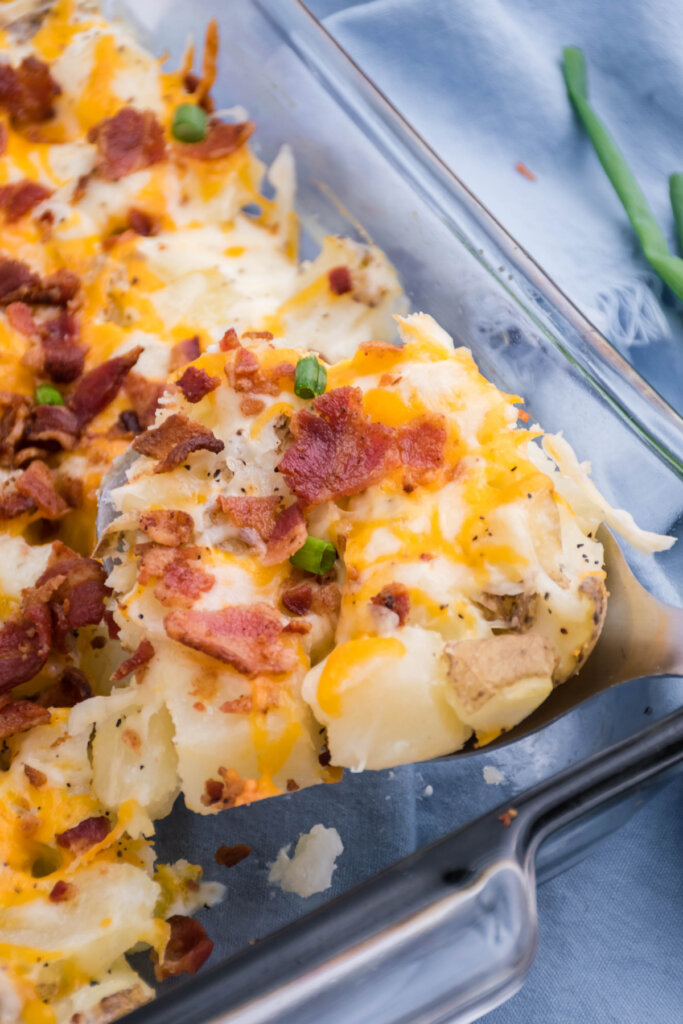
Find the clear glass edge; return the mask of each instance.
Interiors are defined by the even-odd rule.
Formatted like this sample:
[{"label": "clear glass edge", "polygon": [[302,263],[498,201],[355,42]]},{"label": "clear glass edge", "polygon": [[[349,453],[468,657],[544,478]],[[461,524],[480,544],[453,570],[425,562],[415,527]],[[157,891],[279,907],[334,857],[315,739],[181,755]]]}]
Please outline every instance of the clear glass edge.
[{"label": "clear glass edge", "polygon": [[[424,140],[301,0],[255,0],[255,5],[287,35],[291,46],[311,69],[333,90],[336,100],[345,109],[353,101],[355,117],[359,117],[379,148],[392,154],[417,191],[505,292],[522,307],[540,332],[574,365],[621,419],[678,475],[683,478],[683,418],[620,354]],[[456,227],[456,218],[449,215],[454,203],[470,222],[473,237],[483,231],[488,243],[486,253]],[[334,77],[340,76],[345,89],[335,88]],[[496,270],[502,259],[508,279]]]}]

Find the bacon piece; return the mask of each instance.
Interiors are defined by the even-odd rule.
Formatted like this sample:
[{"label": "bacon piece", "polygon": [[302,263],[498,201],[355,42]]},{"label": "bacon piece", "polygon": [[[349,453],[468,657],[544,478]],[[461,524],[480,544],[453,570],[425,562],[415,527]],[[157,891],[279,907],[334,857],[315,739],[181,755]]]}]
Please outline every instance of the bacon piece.
[{"label": "bacon piece", "polygon": [[16,449],[22,438],[31,407],[31,401],[26,397],[8,392],[0,391],[0,460],[4,465],[14,463]]},{"label": "bacon piece", "polygon": [[229,351],[240,347],[240,344],[238,336],[234,328],[228,328],[225,332],[219,343],[219,347],[221,351]]},{"label": "bacon piece", "polygon": [[0,694],[33,678],[43,666],[50,652],[52,637],[50,612],[43,604],[31,604],[16,617],[6,620],[0,631]]},{"label": "bacon piece", "polygon": [[192,542],[194,533],[194,521],[191,515],[181,510],[163,510],[159,509],[141,513],[139,522],[141,530],[156,544],[172,547]]},{"label": "bacon piece", "polygon": [[131,229],[139,236],[148,237],[157,234],[159,229],[157,220],[153,216],[142,210],[132,206],[128,211],[128,223]]},{"label": "bacon piece", "polygon": [[55,835],[57,845],[70,851],[74,856],[79,856],[97,844],[103,841],[111,830],[111,823],[107,817],[103,816],[94,816],[83,820],[73,827]]},{"label": "bacon piece", "polygon": [[282,602],[286,609],[294,615],[300,616],[308,614],[311,611],[313,598],[313,585],[305,582],[289,588],[282,592],[281,598]]},{"label": "bacon piece", "polygon": [[70,630],[100,623],[104,613],[104,601],[109,592],[105,584],[106,573],[102,565],[94,559],[82,557],[56,540],[47,567],[34,586],[27,594],[32,595],[38,600],[48,603],[52,613],[55,642],[59,645]]},{"label": "bacon piece", "polygon": [[149,662],[155,656],[155,650],[151,642],[147,639],[143,639],[138,646],[134,653],[119,666],[110,677],[113,681],[117,682],[123,679],[128,675]]},{"label": "bacon piece", "polygon": [[254,393],[277,394],[279,390],[278,386],[266,377],[262,371],[255,353],[251,350],[239,345],[236,349],[234,361],[226,366],[226,374],[230,384],[235,391],[242,393]]},{"label": "bacon piece", "polygon": [[[156,412],[159,407],[161,398],[172,386],[162,381],[151,380],[131,370],[126,377],[124,384],[124,390],[131,402],[139,427],[146,429],[154,423]],[[141,430],[134,430],[138,434]]]},{"label": "bacon piece", "polygon": [[9,303],[6,309],[7,318],[13,328],[28,337],[38,337],[40,329],[29,306],[23,302],[17,301]]},{"label": "bacon piece", "polygon": [[21,127],[49,119],[54,113],[53,101],[61,92],[60,87],[52,77],[49,66],[32,55],[24,58],[17,69],[13,69],[9,64],[0,64],[0,105],[8,111],[14,124]]},{"label": "bacon piece", "polygon": [[253,122],[230,123],[213,120],[209,124],[208,130],[204,139],[195,143],[176,143],[175,148],[179,155],[203,161],[212,160],[231,155],[247,142],[255,130],[256,126]]},{"label": "bacon piece", "polygon": [[245,531],[247,540],[255,534],[263,541],[268,541],[274,531],[277,520],[277,511],[282,501],[278,496],[257,497],[225,496],[221,495],[217,499],[217,503],[222,512],[229,517],[234,524]]},{"label": "bacon piece", "polygon": [[103,178],[113,181],[146,168],[163,160],[166,152],[162,128],[153,112],[148,110],[139,111],[132,107],[124,107],[112,117],[103,120],[89,130],[88,141],[96,143],[97,148],[96,169]]},{"label": "bacon piece", "polygon": [[11,736],[29,730],[35,726],[45,724],[50,721],[50,714],[47,709],[29,700],[16,700],[0,708],[0,741],[4,741]]},{"label": "bacon piece", "polygon": [[279,616],[270,606],[260,602],[249,605],[230,606],[216,611],[198,610],[175,610],[164,619],[164,626],[168,636],[184,645],[203,652],[234,667],[238,672],[249,675],[265,672],[279,673],[290,670],[296,664],[296,655],[293,649],[283,644],[280,638],[282,627]]},{"label": "bacon piece", "polygon": [[201,424],[191,421],[181,414],[172,414],[158,427],[147,431],[135,438],[131,446],[142,455],[159,460],[154,469],[155,473],[167,472],[180,465],[189,454],[198,450],[207,450],[216,454],[224,449],[224,443],[220,440],[207,428]]},{"label": "bacon piece", "polygon": [[169,366],[170,372],[174,371],[197,359],[201,353],[199,335],[194,336],[184,339],[176,343],[171,349]]},{"label": "bacon piece", "polygon": [[393,429],[370,421],[362,412],[362,393],[359,388],[346,386],[331,391],[314,399],[314,412],[302,409],[290,422],[295,441],[286,452],[278,467],[298,498],[310,505],[358,493],[382,477],[397,461]]},{"label": "bacon piece", "polygon": [[5,484],[0,492],[0,520],[10,520],[34,509],[35,505],[32,497],[28,495],[20,493],[11,487],[10,483]]},{"label": "bacon piece", "polygon": [[80,281],[74,273],[64,269],[59,270],[42,280],[27,264],[22,261],[0,256],[0,305],[5,305],[17,301],[24,301],[31,304],[64,305],[74,297],[80,286]]},{"label": "bacon piece", "polygon": [[194,974],[210,956],[214,945],[201,924],[196,920],[187,916],[175,914],[168,919],[171,930],[170,938],[164,950],[162,960],[155,965],[154,971],[157,982],[185,973]]},{"label": "bacon piece", "polygon": [[69,511],[69,506],[57,491],[54,477],[48,466],[40,460],[34,460],[16,481],[16,487],[20,494],[26,495],[32,499],[42,517],[49,519],[58,519]]},{"label": "bacon piece", "polygon": [[18,182],[11,183],[0,187],[0,209],[4,210],[6,222],[11,223],[15,222],[30,212],[33,208],[53,194],[54,190],[35,182],[25,179]]},{"label": "bacon piece", "polygon": [[59,903],[67,901],[75,897],[78,891],[77,887],[73,883],[69,883],[63,880],[59,880],[55,884],[49,894],[49,901],[55,903]]},{"label": "bacon piece", "polygon": [[253,708],[253,701],[251,695],[242,695],[234,699],[224,702],[220,707],[221,712],[233,714],[236,713],[250,713]]},{"label": "bacon piece", "polygon": [[73,707],[84,700],[92,697],[92,689],[84,672],[74,667],[69,667],[63,673],[59,681],[41,692],[37,699],[42,706],[47,708],[51,707],[68,708]]},{"label": "bacon piece", "polygon": [[141,544],[136,547],[135,552],[139,560],[138,567],[138,582],[143,585],[147,584],[153,577],[161,577],[177,557],[188,558],[199,558],[201,551],[198,547],[188,547],[176,550],[172,548],[150,543],[148,544]]},{"label": "bacon piece", "polygon": [[418,418],[399,428],[397,440],[401,463],[411,471],[411,476],[421,477],[440,468],[444,461],[444,448],[447,436],[444,418],[439,415],[429,414]]},{"label": "bacon piece", "polygon": [[269,566],[283,562],[303,546],[307,538],[307,530],[305,521],[299,505],[295,503],[283,510],[277,518],[274,528],[267,541],[266,551],[262,560],[264,565]]},{"label": "bacon piece", "polygon": [[40,405],[33,409],[26,429],[25,440],[33,445],[43,446],[50,449],[57,447],[67,450],[73,449],[78,441],[80,433],[78,422],[71,410],[64,406]]},{"label": "bacon piece", "polygon": [[283,633],[305,635],[311,632],[312,628],[312,624],[310,622],[296,619],[289,622],[283,629]]},{"label": "bacon piece", "polygon": [[128,373],[136,363],[143,350],[142,346],[138,346],[124,355],[107,360],[85,374],[80,380],[76,389],[69,399],[68,405],[75,416],[81,429],[110,404],[118,393]]},{"label": "bacon piece", "polygon": [[244,416],[250,416],[257,415],[265,409],[266,405],[264,401],[253,397],[248,394],[241,399],[239,407],[241,412]]},{"label": "bacon piece", "polygon": [[234,866],[249,856],[251,852],[251,848],[248,844],[241,844],[227,845],[221,845],[215,853],[215,860],[217,864],[229,868]]},{"label": "bacon piece", "polygon": [[7,125],[3,120],[0,124],[0,156],[5,155],[9,140],[9,133]]},{"label": "bacon piece", "polygon": [[54,383],[70,383],[82,374],[86,351],[77,341],[78,335],[78,325],[74,315],[63,309],[58,315],[40,324],[40,338],[43,355],[43,370]]},{"label": "bacon piece", "polygon": [[170,606],[190,607],[202,594],[211,590],[215,582],[214,576],[198,567],[189,564],[186,559],[180,557],[175,559],[164,572],[161,581],[154,589],[154,593],[160,603]]},{"label": "bacon piece", "polygon": [[341,265],[333,268],[328,271],[328,280],[330,289],[333,294],[340,295],[350,292],[352,289],[352,281],[350,269],[346,266]]},{"label": "bacon piece", "polygon": [[23,766],[24,773],[30,784],[35,788],[41,788],[47,781],[47,775],[40,770],[26,763]]},{"label": "bacon piece", "polygon": [[220,385],[220,378],[211,376],[203,369],[191,365],[184,372],[177,382],[178,386],[186,400],[194,405]]},{"label": "bacon piece", "polygon": [[380,592],[371,598],[371,603],[376,606],[383,607],[395,613],[398,617],[400,626],[404,625],[410,610],[410,603],[409,592],[406,586],[400,582],[395,582],[383,587]]}]

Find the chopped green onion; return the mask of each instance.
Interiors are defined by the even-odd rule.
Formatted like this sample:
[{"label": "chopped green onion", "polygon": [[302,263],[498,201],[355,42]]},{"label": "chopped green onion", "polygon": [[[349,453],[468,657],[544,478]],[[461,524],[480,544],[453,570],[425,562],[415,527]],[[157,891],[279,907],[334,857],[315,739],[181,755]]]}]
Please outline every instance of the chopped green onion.
[{"label": "chopped green onion", "polygon": [[683,252],[683,174],[678,173],[670,176],[669,181],[670,200],[671,202],[680,250]]},{"label": "chopped green onion", "polygon": [[192,103],[183,103],[178,106],[174,113],[171,130],[174,137],[178,140],[185,143],[194,143],[202,141],[206,135],[208,123],[208,116],[202,108]]},{"label": "chopped green onion", "polygon": [[55,388],[50,385],[39,385],[35,391],[35,401],[37,405],[47,405],[60,406],[65,404],[61,393]]},{"label": "chopped green onion", "polygon": [[664,236],[640,187],[613,139],[589,103],[586,67],[583,53],[577,47],[566,47],[563,52],[563,72],[569,97],[588,134],[597,155],[623,206],[642,247],[644,255],[661,278],[679,298],[683,298],[683,259],[671,254]]},{"label": "chopped green onion", "polygon": [[332,568],[337,557],[337,551],[332,543],[312,536],[308,536],[304,545],[290,557],[289,561],[298,568],[317,575],[323,575]]},{"label": "chopped green onion", "polygon": [[297,396],[304,399],[311,399],[324,393],[327,385],[327,375],[325,367],[321,364],[315,356],[307,356],[299,359],[296,367],[294,387],[294,391]]}]

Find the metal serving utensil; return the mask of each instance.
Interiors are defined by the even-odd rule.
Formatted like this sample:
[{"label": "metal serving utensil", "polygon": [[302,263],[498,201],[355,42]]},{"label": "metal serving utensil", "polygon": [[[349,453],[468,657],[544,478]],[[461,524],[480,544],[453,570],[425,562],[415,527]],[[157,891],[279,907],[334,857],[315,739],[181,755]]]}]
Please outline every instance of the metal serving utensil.
[{"label": "metal serving utensil", "polygon": [[[665,604],[649,593],[635,578],[611,532],[603,525],[596,534],[604,549],[609,596],[605,621],[597,644],[578,674],[560,686],[527,718],[485,746],[487,750],[506,746],[550,724],[591,698],[617,684],[648,676],[683,676],[683,609]],[[100,538],[117,514],[110,493],[125,482],[127,472],[137,457],[136,453],[129,449],[113,463],[100,488],[97,519],[97,533]],[[451,756],[467,756],[482,750],[471,742]]]}]

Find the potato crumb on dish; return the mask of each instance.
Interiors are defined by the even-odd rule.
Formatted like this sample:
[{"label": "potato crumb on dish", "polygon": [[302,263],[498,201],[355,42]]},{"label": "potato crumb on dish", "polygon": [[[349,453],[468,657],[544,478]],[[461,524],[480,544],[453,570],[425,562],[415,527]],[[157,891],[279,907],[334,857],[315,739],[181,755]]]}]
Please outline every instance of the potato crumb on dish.
[{"label": "potato crumb on dish", "polygon": [[328,828],[319,823],[313,826],[309,832],[301,835],[297,842],[293,856],[289,856],[290,844],[280,849],[276,860],[270,868],[269,881],[280,886],[283,891],[294,893],[303,898],[325,891],[331,887],[333,874],[336,869],[336,859],[342,854],[344,847],[336,828]]}]

